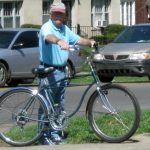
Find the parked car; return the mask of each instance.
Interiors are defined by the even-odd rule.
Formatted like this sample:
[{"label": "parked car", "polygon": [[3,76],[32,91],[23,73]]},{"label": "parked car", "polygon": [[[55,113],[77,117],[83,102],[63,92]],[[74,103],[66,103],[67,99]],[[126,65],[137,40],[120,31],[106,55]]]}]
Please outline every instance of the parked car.
[{"label": "parked car", "polygon": [[[20,83],[32,83],[35,78],[35,77],[32,73],[32,68],[37,67],[39,64],[39,58],[38,37],[39,29],[31,29],[27,28],[27,29],[23,28],[19,28],[17,29],[0,29],[0,87],[4,86],[7,82],[8,86],[16,86]],[[73,51],[75,52],[70,52],[70,54],[67,65],[66,70],[68,70],[68,74],[73,74],[78,72],[81,71],[84,60],[83,57],[80,56],[80,52],[78,51]]]},{"label": "parked car", "polygon": [[108,82],[112,81],[115,76],[148,76],[150,80],[150,24],[148,23],[146,24],[139,24],[127,27],[122,33],[117,36],[113,42],[99,49],[99,53],[95,55],[94,60],[96,68],[97,72],[98,70],[99,77],[102,82]]}]

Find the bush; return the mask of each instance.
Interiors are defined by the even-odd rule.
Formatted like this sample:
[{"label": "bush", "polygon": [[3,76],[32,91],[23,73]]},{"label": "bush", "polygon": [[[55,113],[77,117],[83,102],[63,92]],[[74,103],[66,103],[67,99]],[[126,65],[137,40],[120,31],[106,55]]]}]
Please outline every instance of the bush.
[{"label": "bush", "polygon": [[21,28],[39,28],[37,29],[41,28],[41,25],[28,24],[25,24],[21,25]]},{"label": "bush", "polygon": [[106,37],[107,41],[105,42],[109,43],[113,41],[117,36],[119,34],[115,33],[109,33],[111,34],[107,34]]},{"label": "bush", "polygon": [[97,43],[98,41],[100,45],[106,45],[106,44],[111,42],[115,39],[118,34],[116,33],[110,33],[112,34],[102,35],[92,36],[91,39],[94,39]]},{"label": "bush", "polygon": [[111,42],[116,38],[119,33],[123,31],[126,27],[127,26],[116,24],[112,24],[110,25],[109,25],[105,28],[104,29],[103,35],[92,36],[91,39],[94,39],[97,43],[98,41],[100,45],[105,45]]},{"label": "bush", "polygon": [[113,33],[118,34],[123,31],[126,27],[127,26],[116,24],[112,24],[108,25],[105,29],[105,33],[108,34],[115,34]]},{"label": "bush", "polygon": [[100,43],[98,44],[105,45],[107,42],[107,37],[103,35],[95,35],[97,36],[92,36],[91,39],[95,40],[95,41]]}]

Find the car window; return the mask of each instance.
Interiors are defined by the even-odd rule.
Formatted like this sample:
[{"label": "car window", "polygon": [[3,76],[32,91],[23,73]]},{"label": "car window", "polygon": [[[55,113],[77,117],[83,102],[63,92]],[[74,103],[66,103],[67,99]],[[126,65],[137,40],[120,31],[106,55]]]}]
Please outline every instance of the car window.
[{"label": "car window", "polygon": [[0,48],[8,48],[13,39],[17,33],[17,31],[0,31]]},{"label": "car window", "polygon": [[17,39],[14,44],[15,45],[21,44],[21,48],[27,48],[38,47],[38,31],[26,31],[22,33],[21,33]]},{"label": "car window", "polygon": [[129,27],[122,32],[113,42],[114,43],[150,43],[150,26],[132,26],[134,27]]}]

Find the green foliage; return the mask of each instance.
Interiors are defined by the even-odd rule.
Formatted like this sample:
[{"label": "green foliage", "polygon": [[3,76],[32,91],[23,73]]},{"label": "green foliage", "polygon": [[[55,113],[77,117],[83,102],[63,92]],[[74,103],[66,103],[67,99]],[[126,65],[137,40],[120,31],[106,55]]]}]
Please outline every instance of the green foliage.
[{"label": "green foliage", "polygon": [[93,39],[98,42],[99,42],[100,45],[105,45],[111,42],[116,38],[118,34],[126,28],[126,26],[117,24],[112,24],[108,25],[105,29],[104,27],[104,31],[103,35],[99,35],[93,36],[90,38]]},{"label": "green foliage", "polygon": [[109,33],[111,34],[107,34],[106,40],[107,38],[107,43],[109,43],[113,41],[117,36],[119,34],[115,33]]},{"label": "green foliage", "polygon": [[41,25],[28,24],[25,24],[21,25],[21,28],[36,28],[40,29],[41,27]]},{"label": "green foliage", "polygon": [[94,39],[97,43],[98,41],[100,45],[106,45],[106,44],[111,42],[115,39],[118,34],[116,33],[109,33],[111,34],[103,35],[99,35],[91,37],[91,39]]},{"label": "green foliage", "polygon": [[99,42],[100,45],[105,45],[107,42],[107,37],[103,35],[95,35],[97,36],[92,36],[91,39],[96,40],[94,41]]},{"label": "green foliage", "polygon": [[118,34],[126,28],[126,26],[117,24],[112,24],[108,25],[105,29],[105,33],[108,34]]}]

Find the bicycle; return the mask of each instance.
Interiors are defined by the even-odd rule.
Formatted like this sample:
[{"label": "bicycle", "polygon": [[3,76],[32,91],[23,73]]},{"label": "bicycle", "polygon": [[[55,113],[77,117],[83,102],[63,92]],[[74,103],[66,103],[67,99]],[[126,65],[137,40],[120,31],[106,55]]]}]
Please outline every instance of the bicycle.
[{"label": "bicycle", "polygon": [[[109,83],[102,85],[94,68],[94,63],[92,62],[94,54],[98,52],[98,47],[96,44],[94,53],[93,51],[89,57],[87,57],[86,62],[89,66],[91,70],[91,76],[93,77],[94,81],[88,85],[83,94],[77,107],[73,110],[71,114],[67,115],[64,111],[60,112],[57,104],[55,104],[51,96],[48,83],[46,77],[48,73],[54,70],[54,67],[42,68],[34,68],[33,72],[44,84],[42,88],[37,90],[29,88],[23,87],[18,87],[7,91],[2,94],[0,98],[0,138],[7,143],[14,146],[25,146],[33,144],[41,137],[43,131],[48,129],[47,125],[49,122],[52,128],[58,130],[62,130],[66,127],[68,123],[68,119],[75,115],[80,108],[87,94],[91,89],[91,88],[95,88],[94,92],[91,95],[87,103],[86,110],[86,116],[89,121],[89,124],[97,136],[98,137],[107,142],[113,143],[117,143],[122,142],[130,138],[136,131],[139,125],[141,112],[139,104],[134,94],[127,88],[119,84]],[[40,107],[44,113],[43,119],[39,119],[38,112]],[[68,77],[62,80],[70,81],[72,79],[76,78],[81,75],[76,75]],[[45,90],[47,98],[46,99],[39,93],[43,90]],[[42,129],[41,127],[39,131],[39,124],[42,124]],[[69,87],[69,81],[67,85]]]}]

